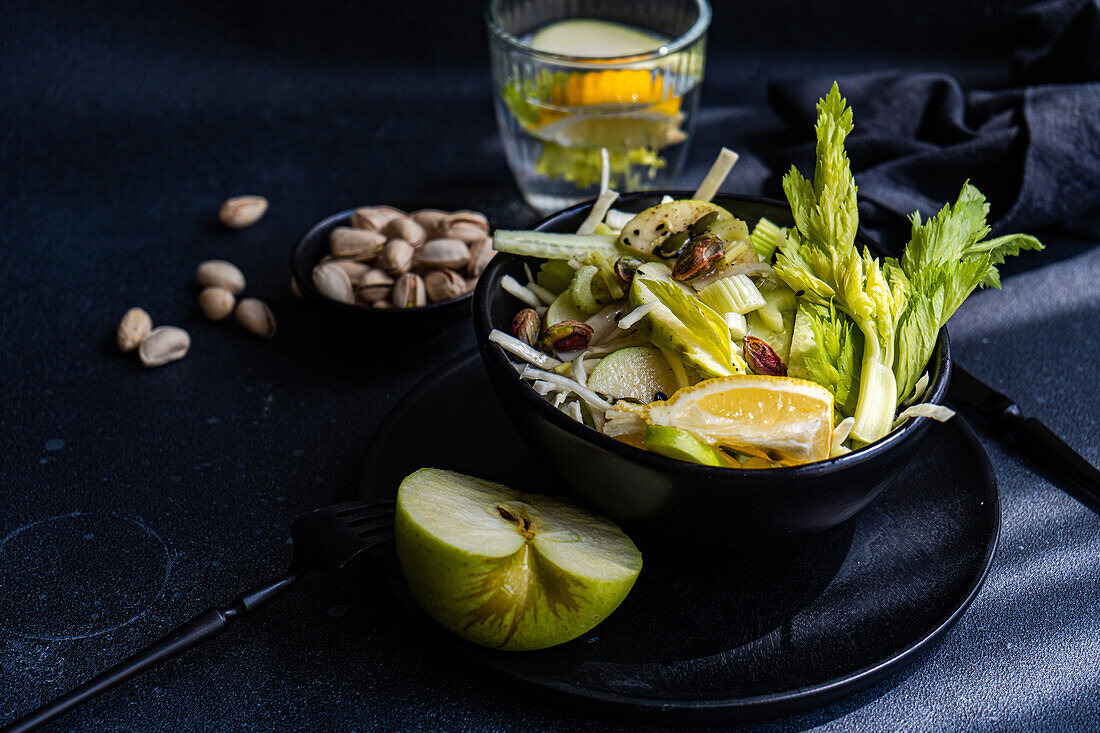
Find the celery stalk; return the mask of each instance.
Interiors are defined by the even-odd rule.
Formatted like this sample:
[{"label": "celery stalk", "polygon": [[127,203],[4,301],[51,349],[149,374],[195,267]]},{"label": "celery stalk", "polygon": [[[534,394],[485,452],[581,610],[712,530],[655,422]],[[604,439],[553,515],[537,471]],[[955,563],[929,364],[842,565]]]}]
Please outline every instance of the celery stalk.
[{"label": "celery stalk", "polygon": [[699,299],[719,313],[735,312],[740,314],[744,314],[760,308],[766,305],[766,301],[755,284],[744,273],[723,278],[709,285],[699,293]]}]

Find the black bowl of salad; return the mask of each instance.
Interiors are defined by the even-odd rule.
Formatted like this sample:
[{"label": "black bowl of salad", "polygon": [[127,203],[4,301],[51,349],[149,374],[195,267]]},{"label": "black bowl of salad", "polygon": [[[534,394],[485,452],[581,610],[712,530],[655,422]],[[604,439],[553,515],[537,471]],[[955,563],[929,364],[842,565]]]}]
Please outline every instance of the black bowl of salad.
[{"label": "black bowl of salad", "polygon": [[[590,409],[582,410],[580,421],[535,389],[536,380],[522,379],[515,364],[524,362],[490,338],[494,330],[510,334],[517,314],[531,305],[503,288],[505,277],[522,284],[546,262],[541,258],[504,254],[496,256],[482,276],[474,295],[473,318],[482,357],[494,390],[518,432],[569,492],[646,537],[724,544],[795,532],[827,529],[841,523],[872,502],[898,476],[922,444],[931,419],[917,416],[873,443],[845,454],[799,465],[765,467],[767,459],[752,455],[743,466],[693,463],[690,447],[677,452],[674,444],[668,455],[649,450],[626,434],[613,437],[592,426]],[[762,219],[782,227],[793,224],[789,205],[779,201],[718,193],[712,201],[753,229]],[[927,368],[927,384],[920,399],[925,403],[942,405],[949,383],[951,367],[949,339],[945,328],[940,329]],[[536,232],[575,232],[593,207],[588,201],[553,214],[532,227]],[[661,202],[662,198],[690,199],[692,191],[629,193],[617,199],[616,210],[638,213]],[[858,243],[880,253],[876,243],[858,236]],[[667,393],[654,395],[656,402],[671,396]]]},{"label": "black bowl of salad", "polygon": [[896,260],[859,234],[856,187],[843,146],[853,118],[835,85],[818,106],[817,161],[812,182],[793,168],[783,179],[787,202],[716,193],[737,156],[725,150],[698,190],[617,195],[605,187],[598,199],[565,209],[526,231],[497,231],[493,248],[508,254],[492,261],[474,293],[473,319],[483,361],[500,401],[519,432],[567,489],[609,515],[647,535],[720,544],[790,532],[828,529],[853,516],[889,486],[919,449],[933,419],[948,420],[954,413],[943,405],[952,370],[946,321],[976,287],[999,286],[998,264],[1021,250],[1042,248],[1035,238],[1017,233],[989,239],[988,205],[978,189],[965,182],[957,200],[926,220],[914,214],[911,239]]}]

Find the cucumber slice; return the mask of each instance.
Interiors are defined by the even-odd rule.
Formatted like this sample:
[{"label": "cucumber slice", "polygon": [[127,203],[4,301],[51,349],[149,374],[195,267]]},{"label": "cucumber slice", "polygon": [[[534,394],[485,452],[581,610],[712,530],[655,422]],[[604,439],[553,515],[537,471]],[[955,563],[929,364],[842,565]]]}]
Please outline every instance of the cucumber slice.
[{"label": "cucumber slice", "polygon": [[493,247],[498,251],[547,259],[568,260],[572,258],[580,260],[592,252],[599,252],[612,261],[625,254],[638,255],[635,251],[621,246],[614,235],[603,235],[599,234],[583,235],[520,230],[496,230],[493,239]]},{"label": "cucumber slice", "polygon": [[646,429],[644,443],[647,450],[672,458],[688,462],[712,466],[720,466],[729,465],[722,458],[718,450],[707,445],[690,433],[674,427],[649,425]]},{"label": "cucumber slice", "polygon": [[645,403],[657,400],[656,393],[663,393],[667,399],[677,390],[677,381],[667,361],[656,347],[640,346],[621,349],[610,354],[602,359],[589,376],[587,386],[598,393],[617,399],[629,398]]},{"label": "cucumber slice", "polygon": [[708,213],[719,212],[719,220],[734,218],[727,210],[709,202],[685,199],[657,205],[643,211],[630,220],[622,229],[619,239],[619,244],[646,255],[653,256],[654,249],[661,241],[671,234],[686,230],[697,220]]}]

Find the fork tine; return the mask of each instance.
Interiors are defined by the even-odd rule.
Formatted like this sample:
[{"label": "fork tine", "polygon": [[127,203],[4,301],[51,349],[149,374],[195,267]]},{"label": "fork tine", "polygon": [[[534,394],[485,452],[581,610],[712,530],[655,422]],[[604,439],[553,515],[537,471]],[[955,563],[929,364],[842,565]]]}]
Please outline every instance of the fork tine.
[{"label": "fork tine", "polygon": [[388,518],[391,524],[395,513],[392,506],[387,508],[377,508],[369,511],[365,511],[361,516],[357,516],[349,521],[346,521],[345,525],[350,528],[356,527],[382,517]]},{"label": "fork tine", "polygon": [[388,499],[383,500],[344,502],[344,503],[332,505],[315,511],[332,511],[334,516],[342,518],[354,514],[370,509],[383,508],[393,508],[395,504],[394,500]]},{"label": "fork tine", "polygon": [[371,524],[360,524],[359,531],[356,536],[360,539],[365,539],[380,530],[384,530],[388,532],[392,532],[393,526],[393,522],[391,517],[376,518]]}]

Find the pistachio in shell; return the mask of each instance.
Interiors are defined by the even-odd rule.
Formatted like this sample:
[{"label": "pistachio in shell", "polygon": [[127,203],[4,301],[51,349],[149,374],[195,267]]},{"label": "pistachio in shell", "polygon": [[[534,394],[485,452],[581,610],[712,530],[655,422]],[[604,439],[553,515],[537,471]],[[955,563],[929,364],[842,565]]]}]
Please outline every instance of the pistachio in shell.
[{"label": "pistachio in shell", "polygon": [[425,289],[428,299],[432,302],[439,302],[459,297],[467,292],[467,288],[465,278],[454,270],[445,269],[429,271],[424,277]]},{"label": "pistachio in shell", "polygon": [[743,340],[744,357],[751,370],[756,374],[770,376],[787,376],[787,366],[769,344],[761,339],[747,334]]},{"label": "pistachio in shell", "polygon": [[381,231],[389,221],[395,218],[405,216],[405,213],[393,207],[387,206],[375,206],[371,207],[361,207],[353,212],[350,219],[351,227]]},{"label": "pistachio in shell", "polygon": [[470,258],[470,251],[466,243],[460,240],[447,238],[431,239],[415,250],[413,259],[415,264],[430,268],[444,268],[457,269],[465,267],[468,263]]},{"label": "pistachio in shell", "polygon": [[358,228],[341,226],[333,229],[329,236],[329,245],[331,254],[339,258],[364,259],[371,259],[377,256],[380,252],[387,239],[385,235],[377,231]]},{"label": "pistachio in shell", "polygon": [[678,257],[672,269],[672,279],[679,281],[687,281],[705,274],[711,270],[723,260],[725,251],[724,245],[721,239],[711,234],[703,234],[692,239]]},{"label": "pistachio in shell", "polygon": [[390,297],[395,279],[380,269],[368,269],[357,282],[356,295],[358,299],[370,304],[374,304],[381,300],[385,300]]},{"label": "pistachio in shell", "polygon": [[513,320],[511,327],[512,336],[531,346],[538,347],[541,328],[541,319],[537,312],[530,308],[519,311]]},{"label": "pistachio in shell", "polygon": [[639,258],[628,255],[625,255],[618,258],[615,262],[613,268],[618,278],[628,284],[632,283],[638,268],[644,264],[644,261]]},{"label": "pistachio in shell", "polygon": [[543,332],[541,338],[542,343],[546,348],[560,352],[568,352],[585,348],[589,343],[595,331],[589,324],[573,320],[565,320],[547,327]]},{"label": "pistachio in shell", "polygon": [[423,278],[414,273],[406,273],[397,278],[392,291],[392,302],[395,307],[402,308],[408,308],[426,305],[427,300]]},{"label": "pistachio in shell", "polygon": [[399,239],[408,242],[411,246],[416,247],[423,243],[426,237],[425,229],[412,218],[402,216],[391,219],[383,228],[381,233],[391,239]]}]

